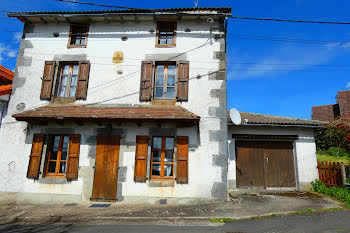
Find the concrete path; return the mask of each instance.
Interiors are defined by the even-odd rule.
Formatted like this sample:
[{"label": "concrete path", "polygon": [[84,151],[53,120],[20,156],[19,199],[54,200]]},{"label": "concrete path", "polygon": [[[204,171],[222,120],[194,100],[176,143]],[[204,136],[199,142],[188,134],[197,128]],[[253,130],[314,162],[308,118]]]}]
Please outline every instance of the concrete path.
[{"label": "concrete path", "polygon": [[350,210],[339,210],[337,211],[332,211],[294,215],[281,216],[268,218],[264,218],[256,220],[241,220],[235,221],[225,224],[212,224],[205,226],[192,226],[188,224],[184,226],[164,225],[80,225],[58,224],[51,223],[37,224],[8,224],[0,225],[0,232],[48,232],[57,233],[78,232],[85,233],[108,232],[112,233],[116,232],[141,233],[179,233],[177,232],[186,233],[253,233],[257,232],[302,233],[307,233],[311,232],[318,233],[329,233],[350,232]]},{"label": "concrete path", "polygon": [[254,216],[261,216],[275,214],[281,214],[310,209],[314,210],[340,207],[339,203],[327,198],[308,193],[297,193],[293,193],[239,194],[231,195],[231,200],[215,202],[186,205],[147,205],[115,203],[106,208],[91,208],[91,203],[77,205],[73,203],[68,205],[0,205],[0,223],[19,222],[41,223],[52,222],[83,224],[142,224],[146,223],[161,224],[175,224],[179,225],[189,222],[200,225],[204,223],[208,223],[211,218],[229,218],[233,220],[244,219],[250,218]]}]

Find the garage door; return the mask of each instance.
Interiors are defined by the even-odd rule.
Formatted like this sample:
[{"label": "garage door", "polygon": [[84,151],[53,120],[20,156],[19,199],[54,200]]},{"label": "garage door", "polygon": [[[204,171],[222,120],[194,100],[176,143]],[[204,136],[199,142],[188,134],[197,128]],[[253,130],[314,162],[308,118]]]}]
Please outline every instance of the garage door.
[{"label": "garage door", "polygon": [[293,143],[284,141],[250,141],[236,140],[236,164],[237,186],[240,187],[296,187],[295,178],[293,147]]}]

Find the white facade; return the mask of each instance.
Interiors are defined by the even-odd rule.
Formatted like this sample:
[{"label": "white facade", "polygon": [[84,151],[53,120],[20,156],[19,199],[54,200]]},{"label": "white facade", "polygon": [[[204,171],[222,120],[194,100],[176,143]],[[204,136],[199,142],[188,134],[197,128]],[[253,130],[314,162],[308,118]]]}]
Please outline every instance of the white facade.
[{"label": "white facade", "polygon": [[[70,202],[89,201],[92,192],[96,145],[96,134],[106,131],[121,135],[119,162],[120,171],[118,177],[117,196],[118,200],[147,201],[155,201],[161,198],[226,198],[226,175],[222,166],[216,164],[214,160],[218,155],[227,158],[226,74],[217,79],[216,72],[225,65],[225,38],[214,38],[221,33],[211,31],[212,27],[223,27],[223,20],[214,17],[214,23],[209,23],[206,16],[199,20],[190,20],[182,19],[177,21],[177,29],[176,48],[155,48],[155,33],[149,32],[156,29],[157,22],[151,16],[138,22],[132,21],[107,23],[103,21],[90,24],[87,48],[67,48],[67,44],[70,27],[70,23],[43,23],[24,25],[25,38],[21,43],[13,85],[13,89],[7,115],[4,120],[0,134],[0,171],[0,182],[1,202]],[[87,123],[82,126],[72,123],[60,125],[53,121],[46,125],[33,125],[15,120],[11,115],[50,104],[49,101],[39,100],[45,61],[78,61],[90,60],[89,86],[86,100],[76,101],[70,105],[82,105],[93,104],[114,106],[142,104],[149,105],[153,103],[139,101],[141,62],[146,60],[159,61],[190,61],[190,75],[188,101],[175,103],[202,117],[198,126],[177,128],[173,122],[159,124],[155,123],[144,124],[140,127],[133,123],[118,124],[101,122],[99,124]],[[166,135],[168,131],[174,135],[189,136],[189,173],[188,184],[178,184],[174,181],[170,185],[159,183],[154,184],[148,180],[146,183],[134,183],[135,145],[136,135]],[[43,178],[41,173],[38,180],[26,178],[34,133],[55,134],[73,133],[81,135],[79,166],[79,179],[70,181],[65,179]],[[119,64],[112,63],[113,53],[121,50],[124,54],[124,62]],[[43,173],[44,154],[39,172]],[[59,32],[58,38],[52,35]],[[120,39],[127,36],[127,40]]]},{"label": "white facade", "polygon": [[236,189],[236,159],[235,140],[232,136],[232,134],[266,135],[297,135],[298,139],[294,141],[293,145],[294,149],[295,174],[296,185],[295,189],[300,190],[309,191],[311,182],[318,178],[316,147],[314,135],[314,129],[305,127],[284,127],[244,126],[229,126],[228,132],[229,148],[228,177],[228,183],[229,189]]}]

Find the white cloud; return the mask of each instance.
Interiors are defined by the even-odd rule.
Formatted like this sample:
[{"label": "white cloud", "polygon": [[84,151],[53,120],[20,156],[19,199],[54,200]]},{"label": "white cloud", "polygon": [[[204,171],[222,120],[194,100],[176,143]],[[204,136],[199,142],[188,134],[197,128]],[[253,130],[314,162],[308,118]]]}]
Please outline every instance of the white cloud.
[{"label": "white cloud", "polygon": [[350,83],[349,81],[346,85],[346,88],[350,88]]},{"label": "white cloud", "polygon": [[13,37],[16,43],[19,43],[21,41],[22,37],[22,33],[21,32],[17,32],[15,33],[14,33]]},{"label": "white cloud", "polygon": [[13,58],[17,56],[17,52],[15,50],[11,50],[7,52],[7,56],[11,58]]},{"label": "white cloud", "polygon": [[15,58],[17,55],[17,51],[13,49],[9,46],[4,44],[5,43],[0,43],[0,62],[7,58]]},{"label": "white cloud", "polygon": [[[247,64],[243,65],[241,64],[229,65],[228,75],[228,79],[234,79],[238,80],[240,79],[259,78],[269,76],[269,77],[288,73],[297,70],[301,70],[320,69],[320,67],[308,66],[309,65],[316,65],[321,64],[330,60],[339,52],[338,48],[344,48],[344,45],[333,44],[331,45],[323,45],[320,47],[296,45],[281,46],[274,49],[272,51],[268,56],[256,59],[256,51],[251,54],[245,54],[245,61],[251,61],[257,64]],[[282,71],[276,71],[277,70],[284,70]],[[273,65],[278,63],[279,65]],[[274,71],[268,71],[273,69]],[[281,65],[282,64],[288,64],[286,65]],[[292,64],[294,65],[287,65]]]}]

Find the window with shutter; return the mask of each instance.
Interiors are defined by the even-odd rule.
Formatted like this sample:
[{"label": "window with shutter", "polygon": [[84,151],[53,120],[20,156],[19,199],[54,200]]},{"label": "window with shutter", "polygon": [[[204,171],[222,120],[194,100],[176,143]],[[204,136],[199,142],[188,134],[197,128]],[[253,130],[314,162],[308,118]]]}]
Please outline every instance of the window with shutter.
[{"label": "window with shutter", "polygon": [[141,70],[140,89],[140,101],[147,101],[151,100],[152,92],[152,84],[153,68],[152,61],[143,61],[141,65]]},{"label": "window with shutter", "polygon": [[42,151],[43,147],[44,139],[44,135],[42,134],[34,134],[31,152],[30,157],[27,174],[27,178],[31,178],[36,179],[39,177],[39,172],[41,160]]},{"label": "window with shutter", "polygon": [[189,80],[189,62],[187,61],[180,61],[179,64],[178,82],[177,95],[177,100],[182,101],[187,101],[188,99]]},{"label": "window with shutter", "polygon": [[135,160],[134,177],[134,181],[137,182],[144,182],[146,181],[147,167],[148,144],[148,136],[136,136],[136,147]]},{"label": "window with shutter", "polygon": [[53,80],[54,80],[55,68],[55,62],[53,61],[46,61],[45,64],[43,76],[42,81],[42,85],[40,97],[41,100],[49,100],[51,99]]},{"label": "window with shutter", "polygon": [[177,136],[177,175],[176,179],[177,183],[188,183],[188,136]]}]

